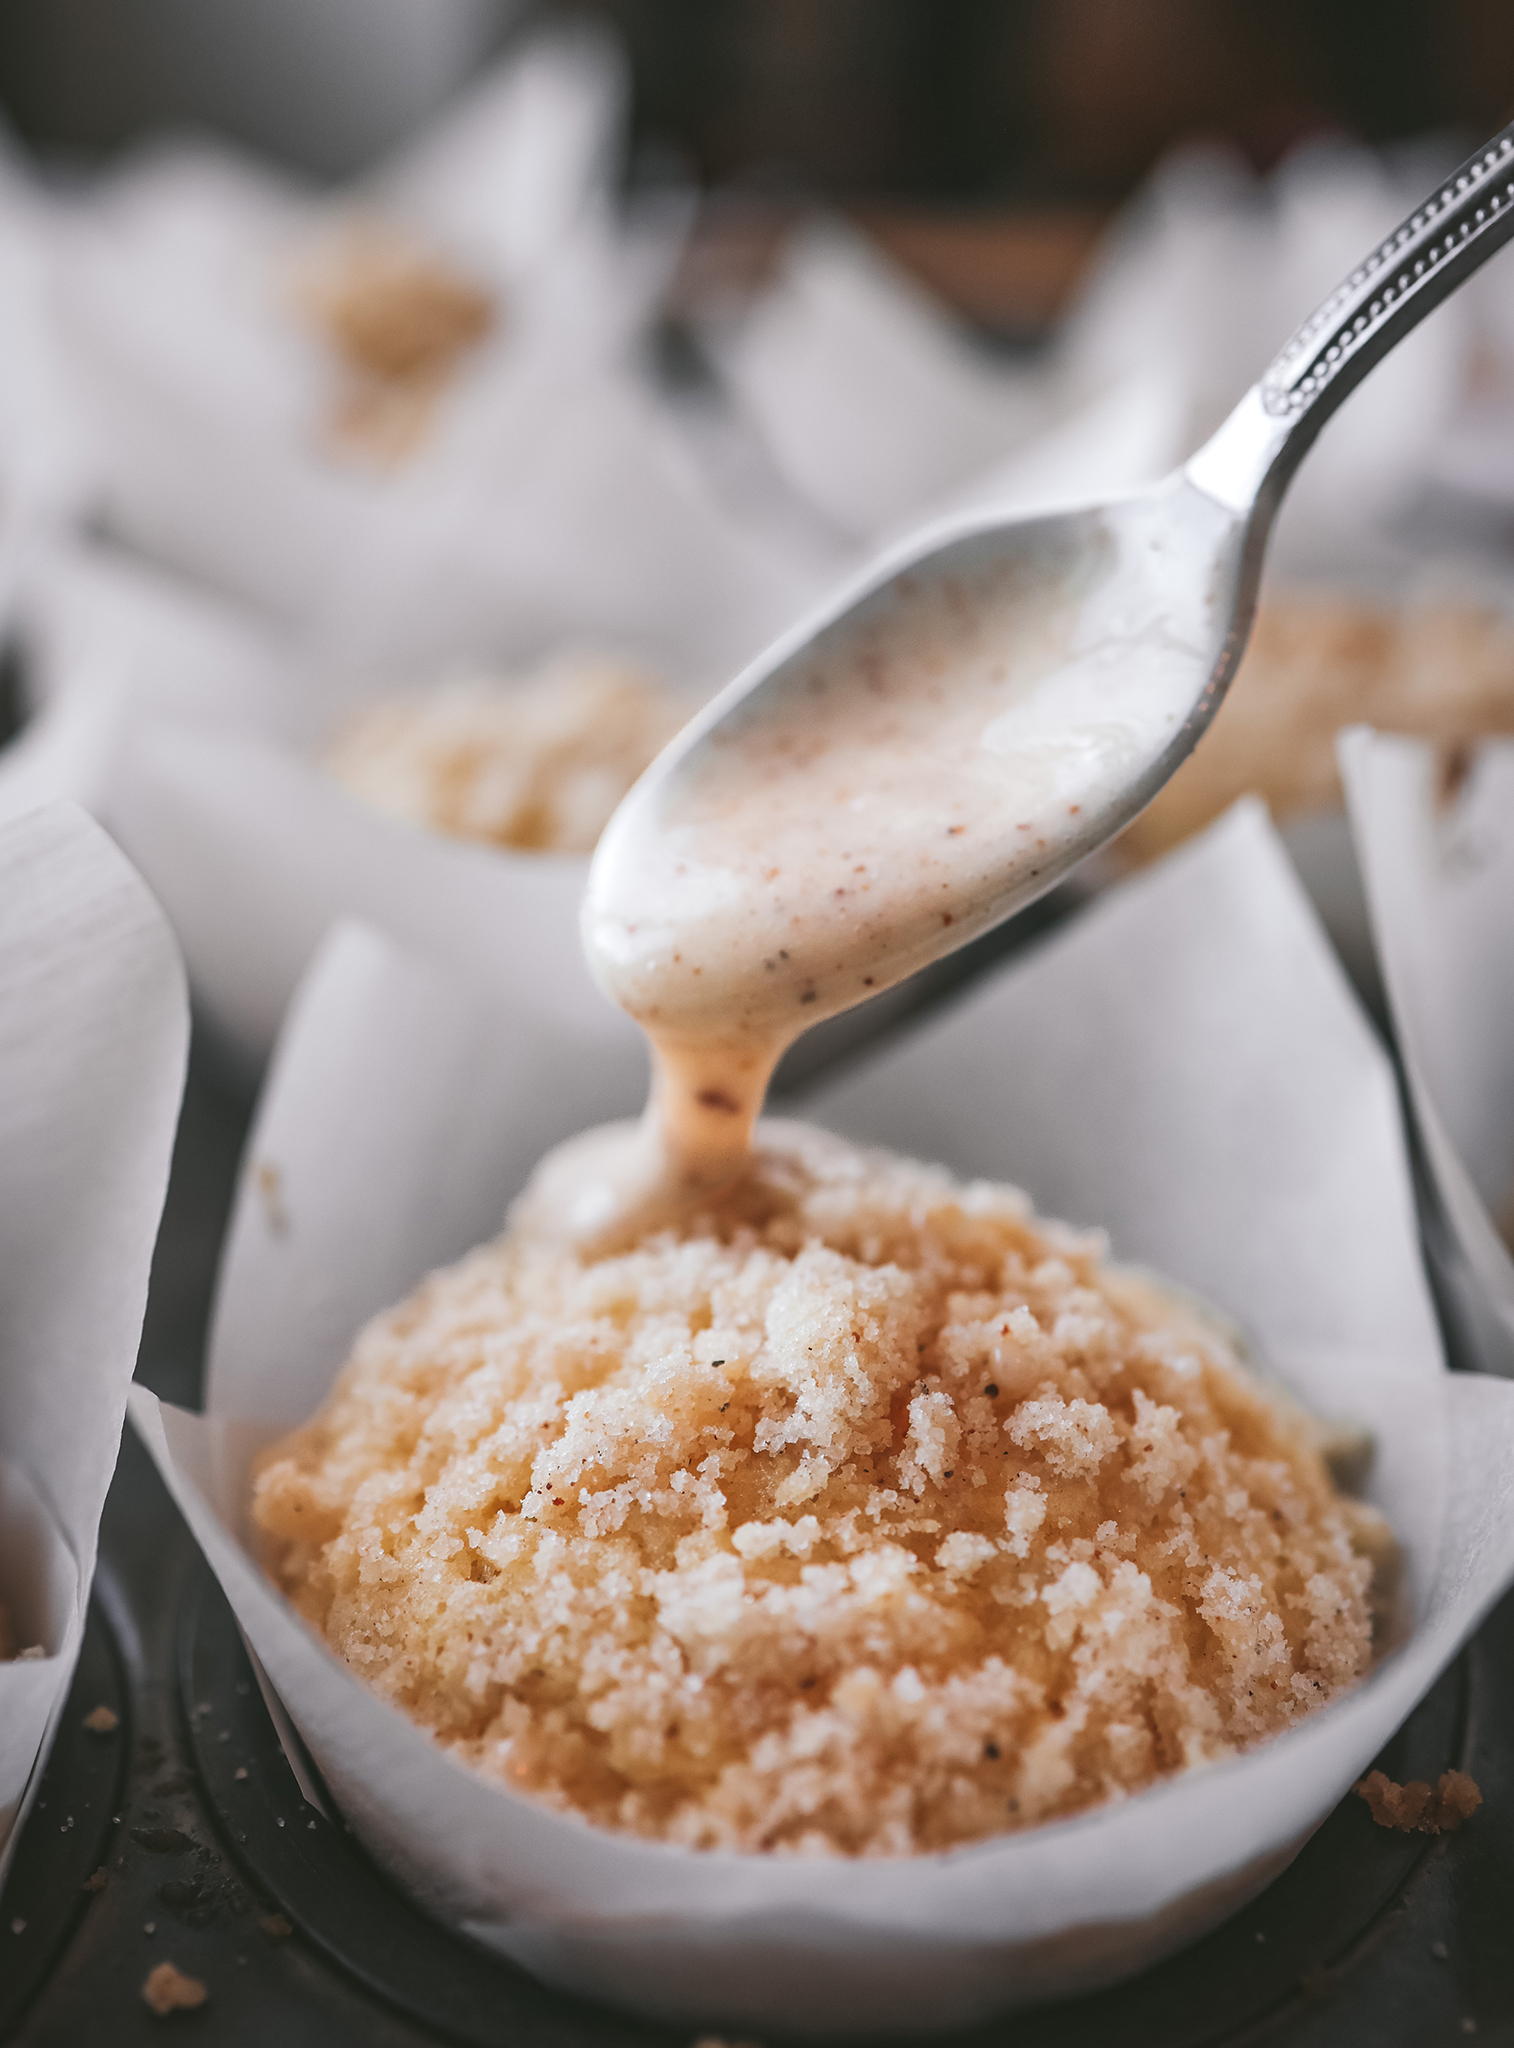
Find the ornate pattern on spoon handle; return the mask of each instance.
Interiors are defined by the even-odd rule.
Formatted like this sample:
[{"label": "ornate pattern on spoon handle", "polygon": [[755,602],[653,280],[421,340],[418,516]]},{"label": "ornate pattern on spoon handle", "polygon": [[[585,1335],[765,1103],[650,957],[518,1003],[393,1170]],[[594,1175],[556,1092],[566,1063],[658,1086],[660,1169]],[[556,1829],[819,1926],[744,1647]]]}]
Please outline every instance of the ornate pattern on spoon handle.
[{"label": "ornate pattern on spoon handle", "polygon": [[1310,413],[1313,432],[1366,373],[1414,326],[1514,234],[1514,127],[1512,123],[1473,156],[1371,253],[1290,338],[1263,377],[1260,388],[1264,410],[1277,419],[1300,422]]}]

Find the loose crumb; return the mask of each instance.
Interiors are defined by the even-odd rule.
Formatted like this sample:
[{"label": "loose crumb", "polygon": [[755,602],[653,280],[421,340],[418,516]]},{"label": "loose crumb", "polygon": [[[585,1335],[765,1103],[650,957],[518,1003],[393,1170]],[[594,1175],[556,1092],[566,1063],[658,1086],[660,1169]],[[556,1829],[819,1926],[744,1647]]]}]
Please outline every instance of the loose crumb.
[{"label": "loose crumb", "polygon": [[260,1916],[258,1923],[260,1930],[268,1939],[277,1941],[291,1937],[294,1931],[292,1923],[283,1915],[277,1913]]},{"label": "loose crumb", "polygon": [[592,1257],[533,1234],[529,1215],[369,1325],[321,1414],[264,1458],[253,1501],[277,1581],[354,1671],[459,1757],[506,1786],[607,1826],[696,1848],[880,1855],[932,1850],[1065,1815],[1263,1741],[1354,1683],[1371,1659],[1370,1559],[1381,1521],[1336,1494],[1305,1418],[1251,1377],[1223,1328],[1184,1299],[1103,1263],[1101,1239],[1034,1216],[1024,1195],[790,1126],[767,1126],[755,1178],[719,1210],[619,1255]]},{"label": "loose crumb", "polygon": [[1399,1831],[1438,1834],[1451,1832],[1463,1825],[1483,1802],[1479,1786],[1469,1775],[1453,1769],[1442,1774],[1434,1788],[1421,1780],[1399,1784],[1376,1770],[1355,1785],[1353,1790],[1365,1800],[1376,1824]]},{"label": "loose crumb", "polygon": [[663,684],[623,661],[580,655],[561,658],[529,676],[461,679],[372,703],[349,719],[326,753],[327,770],[350,792],[379,811],[450,835],[521,850],[589,853],[622,796],[682,722],[686,710]]},{"label": "loose crumb", "polygon": [[85,1880],[82,1887],[85,1891],[93,1893],[98,1892],[104,1889],[109,1880],[109,1874],[106,1866],[100,1866]]},{"label": "loose crumb", "polygon": [[141,1986],[141,1995],[152,2011],[161,2018],[178,2011],[195,2010],[206,2002],[208,1993],[205,1983],[178,1970],[172,1962],[166,1960],[154,1966]]},{"label": "loose crumb", "polygon": [[113,1733],[119,1726],[119,1717],[109,1706],[102,1703],[93,1708],[83,1719],[83,1726],[92,1733],[103,1735]]}]

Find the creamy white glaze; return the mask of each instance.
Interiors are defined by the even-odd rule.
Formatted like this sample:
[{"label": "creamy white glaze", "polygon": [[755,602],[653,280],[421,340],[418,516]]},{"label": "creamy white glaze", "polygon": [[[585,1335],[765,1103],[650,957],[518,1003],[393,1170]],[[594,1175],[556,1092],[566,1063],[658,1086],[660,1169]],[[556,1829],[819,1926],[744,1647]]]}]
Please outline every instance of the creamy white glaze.
[{"label": "creamy white glaze", "polygon": [[614,1164],[580,1150],[581,1205],[608,1214],[634,1190],[656,1210],[709,1193],[739,1176],[772,1071],[785,1048],[808,1026],[868,998],[1002,919],[1103,841],[1153,793],[1152,778],[1205,690],[1217,650],[1217,593],[1234,522],[1200,494],[1182,488],[1049,528],[1008,564],[995,536],[952,548],[950,565],[894,576],[766,680],[672,746],[624,802],[599,844],[582,922],[589,960],[602,985],[648,1032],[655,1070],[647,1133],[638,1150],[618,1138]]}]

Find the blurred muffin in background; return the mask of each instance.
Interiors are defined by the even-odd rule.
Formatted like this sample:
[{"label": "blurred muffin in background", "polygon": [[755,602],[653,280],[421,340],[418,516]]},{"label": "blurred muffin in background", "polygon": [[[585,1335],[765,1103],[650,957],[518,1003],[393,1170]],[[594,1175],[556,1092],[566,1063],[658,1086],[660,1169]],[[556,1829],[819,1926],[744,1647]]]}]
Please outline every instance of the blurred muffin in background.
[{"label": "blurred muffin in background", "polygon": [[1468,746],[1488,735],[1514,733],[1514,623],[1492,607],[1445,600],[1415,602],[1401,607],[1336,596],[1292,594],[1274,598],[1261,607],[1248,651],[1211,728],[1172,779],[1117,843],[1132,865],[1153,859],[1210,822],[1242,794],[1255,791],[1266,799],[1277,822],[1339,808],[1343,800],[1335,752],[1336,733],[1355,722],[1428,740],[1442,749],[1447,784],[1458,779]]},{"label": "blurred muffin in background", "polygon": [[499,309],[494,298],[477,283],[399,227],[374,217],[348,220],[304,261],[293,283],[296,307],[328,344],[340,368],[341,384],[330,423],[340,446],[379,460],[397,461],[413,451],[425,435],[437,399],[464,359],[498,323]]},{"label": "blurred muffin in background", "polygon": [[381,812],[449,835],[519,850],[589,854],[622,796],[685,719],[688,707],[664,683],[630,663],[604,656],[568,655],[525,677],[473,675],[371,703],[347,720],[325,752],[325,767],[348,791]]}]

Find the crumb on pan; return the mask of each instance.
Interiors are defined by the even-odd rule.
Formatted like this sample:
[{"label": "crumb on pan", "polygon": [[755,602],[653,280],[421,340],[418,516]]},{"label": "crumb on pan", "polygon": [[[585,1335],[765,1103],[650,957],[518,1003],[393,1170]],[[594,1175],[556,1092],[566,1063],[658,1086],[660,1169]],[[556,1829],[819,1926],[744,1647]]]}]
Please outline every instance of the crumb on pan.
[{"label": "crumb on pan", "polygon": [[83,1717],[83,1726],[92,1733],[102,1735],[113,1733],[119,1726],[119,1716],[108,1705],[101,1703]]},{"label": "crumb on pan", "polygon": [[144,2001],[157,2016],[166,2017],[175,2012],[194,2010],[205,2004],[209,1993],[204,1982],[177,1969],[173,1963],[165,1960],[159,1963],[150,1971],[141,1988],[141,1995]]},{"label": "crumb on pan", "polygon": [[723,1209],[620,1255],[588,1260],[531,1234],[529,1215],[368,1325],[324,1410],[262,1461],[253,1504],[277,1581],[356,1673],[461,1758],[508,1787],[602,1824],[696,1848],[890,1854],[932,1850],[1069,1814],[1269,1738],[1356,1681],[1370,1663],[1373,1513],[1337,1496],[1304,1418],[1247,1373],[1224,1330],[1180,1296],[1103,1263],[1101,1239],[1034,1216],[1023,1195],[790,1126],[768,1126],[755,1181]]},{"label": "crumb on pan", "polygon": [[1434,1787],[1420,1780],[1399,1784],[1375,1770],[1352,1788],[1367,1804],[1375,1823],[1401,1832],[1444,1833],[1457,1829],[1483,1804],[1480,1788],[1470,1776],[1454,1769],[1443,1773]]},{"label": "crumb on pan", "polygon": [[1334,742],[1339,730],[1359,721],[1440,744],[1445,752],[1443,780],[1449,793],[1466,768],[1469,744],[1486,735],[1514,733],[1514,625],[1490,608],[1444,601],[1403,607],[1295,593],[1273,598],[1261,607],[1248,649],[1210,729],[1186,762],[1116,844],[1127,859],[1138,863],[1154,858],[1204,826],[1247,791],[1260,792],[1278,820],[1337,807],[1343,802]]},{"label": "crumb on pan", "polygon": [[685,710],[667,687],[627,663],[602,657],[567,656],[530,676],[462,679],[374,702],[353,715],[327,750],[326,768],[350,793],[388,814],[454,836],[525,850],[589,853],[622,796],[682,722]]}]

